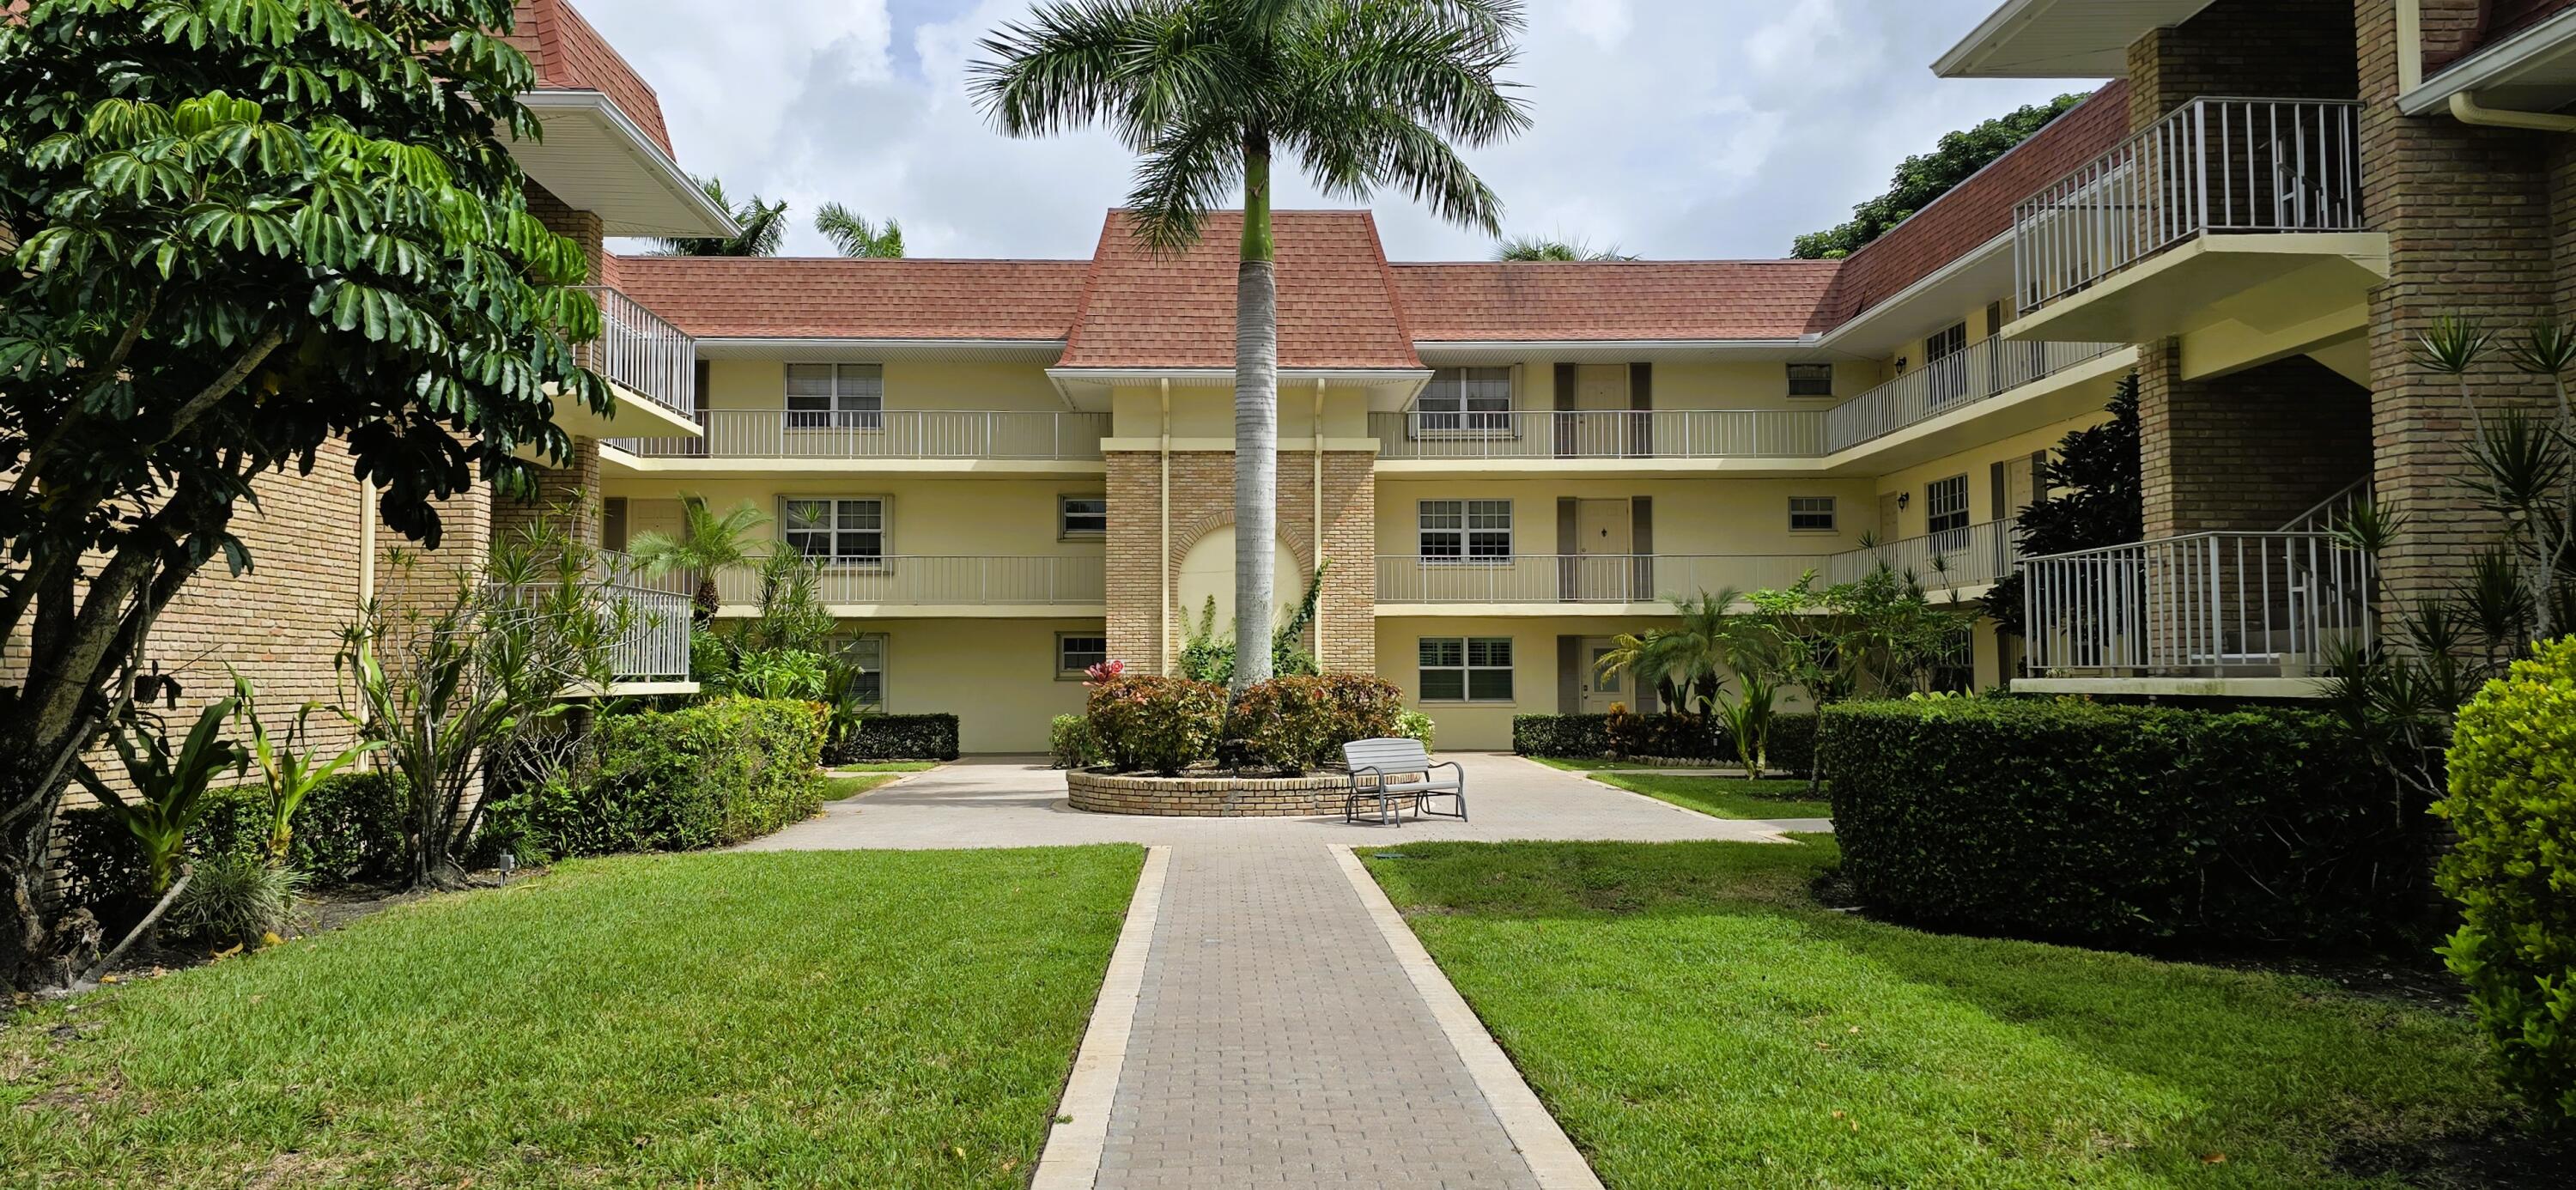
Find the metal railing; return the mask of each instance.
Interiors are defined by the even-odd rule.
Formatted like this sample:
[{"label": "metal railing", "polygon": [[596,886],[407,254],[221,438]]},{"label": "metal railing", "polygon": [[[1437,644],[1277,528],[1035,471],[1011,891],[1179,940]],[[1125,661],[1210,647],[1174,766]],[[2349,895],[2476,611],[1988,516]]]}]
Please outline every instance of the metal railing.
[{"label": "metal railing", "polygon": [[2328,533],[2223,533],[2196,534],[2024,560],[2027,658],[2032,673],[2045,676],[2300,677],[2322,673],[2338,644],[2371,640],[2374,563],[2367,554],[2343,547]]},{"label": "metal railing", "polygon": [[[1092,606],[1106,603],[1106,565],[1102,556],[942,556],[902,555],[865,560],[843,559],[824,562],[818,575],[818,593],[826,605],[1053,606]],[[722,603],[745,606],[759,601],[759,573],[754,567],[721,571],[716,579]]]},{"label": "metal railing", "polygon": [[2204,233],[2353,231],[2362,227],[2357,103],[2345,101],[2201,97],[2186,104],[2018,204],[2014,221],[2016,298],[2023,314],[2089,286],[2134,263]]},{"label": "metal railing", "polygon": [[1853,582],[1868,575],[1882,561],[1901,575],[1909,574],[1936,600],[1952,589],[1990,585],[2011,573],[2018,556],[2018,527],[2013,520],[1995,520],[1839,553],[1824,570],[1826,581],[1837,584]]},{"label": "metal railing", "polygon": [[1819,555],[1521,555],[1489,559],[1465,559],[1384,554],[1378,558],[1378,604],[1466,604],[1655,603],[1729,589],[1745,590],[1789,586],[1827,560]]},{"label": "metal railing", "polygon": [[2301,532],[2334,533],[2353,520],[2356,513],[2371,507],[2375,498],[2371,477],[2364,477],[2333,494],[2282,526],[2280,532]]},{"label": "metal railing", "polygon": [[1102,458],[1101,442],[1110,430],[1110,414],[1042,411],[950,411],[906,410],[815,412],[775,410],[709,410],[695,415],[705,434],[699,438],[612,439],[612,445],[637,456],[658,458],[999,459],[1045,460]]},{"label": "metal railing", "polygon": [[686,417],[694,406],[696,347],[693,338],[615,288],[594,285],[578,287],[593,296],[602,317],[601,337],[576,347],[578,362],[612,382]]},{"label": "metal railing", "polygon": [[1370,414],[1369,428],[1380,444],[1382,459],[1549,459],[1793,457],[1822,455],[1827,441],[1823,410],[1648,410],[1436,413],[1417,411]]},{"label": "metal railing", "polygon": [[[627,631],[607,648],[611,675],[617,681],[684,680],[689,676],[693,603],[692,596],[663,588],[670,579],[651,580],[655,585],[645,585],[641,575],[623,564],[624,555],[603,552],[593,567],[591,582],[604,602],[621,605],[629,617]],[[508,607],[536,607],[558,588],[554,582],[491,587]]]},{"label": "metal railing", "polygon": [[2074,342],[2011,342],[1989,339],[1911,371],[1832,408],[1826,414],[1829,450],[1840,451],[2000,394],[2120,349],[2126,344]]}]

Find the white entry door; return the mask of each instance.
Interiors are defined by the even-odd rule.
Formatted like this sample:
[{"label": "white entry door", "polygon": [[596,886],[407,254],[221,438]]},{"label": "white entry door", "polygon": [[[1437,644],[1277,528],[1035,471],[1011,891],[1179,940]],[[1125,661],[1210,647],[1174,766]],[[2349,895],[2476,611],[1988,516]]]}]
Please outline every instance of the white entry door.
[{"label": "white entry door", "polygon": [[1572,550],[1577,577],[1575,598],[1581,601],[1638,602],[1650,597],[1630,590],[1632,584],[1633,522],[1630,502],[1623,498],[1581,499],[1576,502],[1576,536]]},{"label": "white entry door", "polygon": [[1586,638],[1580,651],[1585,667],[1582,677],[1582,713],[1607,714],[1614,703],[1626,703],[1631,711],[1638,708],[1626,692],[1631,676],[1623,673],[1604,676],[1600,671],[1600,662],[1617,647],[1611,638]]}]

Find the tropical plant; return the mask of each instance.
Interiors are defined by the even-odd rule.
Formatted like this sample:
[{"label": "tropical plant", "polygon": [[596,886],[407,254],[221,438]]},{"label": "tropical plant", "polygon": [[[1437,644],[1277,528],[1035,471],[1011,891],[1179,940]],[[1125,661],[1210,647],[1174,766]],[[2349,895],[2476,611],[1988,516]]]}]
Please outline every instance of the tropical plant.
[{"label": "tropical plant", "polygon": [[720,515],[713,512],[701,495],[682,493],[683,530],[678,536],[657,532],[642,533],[629,542],[628,551],[637,564],[653,574],[688,573],[699,577],[693,599],[694,615],[701,624],[710,621],[722,604],[716,576],[719,572],[751,563],[759,553],[751,532],[768,521],[749,500]]},{"label": "tropical plant", "polygon": [[1770,729],[1783,687],[1791,684],[1788,645],[1768,618],[1734,612],[1733,607],[1746,598],[1732,588],[1673,600],[1679,624],[1641,635],[1620,635],[1598,666],[1603,677],[1626,672],[1634,682],[1652,682],[1664,703],[1701,720],[1722,722],[1749,779],[1759,778],[1766,769]]},{"label": "tropical plant", "polygon": [[901,258],[906,254],[900,223],[891,217],[880,223],[871,222],[837,202],[827,202],[819,210],[814,220],[814,227],[833,243],[842,256],[856,258]]},{"label": "tropical plant", "polygon": [[1223,726],[1227,700],[1224,688],[1210,683],[1155,675],[1127,675],[1093,686],[1085,702],[1091,737],[1101,754],[1121,771],[1151,771],[1170,775],[1215,757]]},{"label": "tropical plant", "polygon": [[1639,260],[1638,256],[1622,252],[1616,244],[1596,251],[1585,240],[1532,236],[1516,236],[1501,241],[1497,246],[1494,259],[1501,262],[1626,262]]},{"label": "tropical plant", "polygon": [[326,758],[311,742],[310,719],[324,705],[317,701],[304,702],[282,734],[273,732],[259,713],[252,682],[237,673],[234,677],[237,714],[252,739],[247,755],[262,780],[267,795],[268,823],[265,854],[270,867],[285,867],[294,842],[294,821],[309,795],[345,767],[383,746],[380,741],[362,740]]},{"label": "tropical plant", "polygon": [[[1198,618],[1193,623],[1184,612],[1183,622],[1186,633],[1179,661],[1179,673],[1193,680],[1230,686],[1238,668],[1235,636],[1218,634],[1216,599],[1211,595],[1205,600]],[[1328,557],[1311,576],[1296,608],[1273,632],[1270,653],[1271,671],[1275,676],[1312,675],[1320,672],[1320,663],[1304,642],[1318,612],[1325,576],[1332,562]]]},{"label": "tropical plant", "polygon": [[212,561],[237,574],[260,561],[229,528],[263,472],[310,472],[335,440],[354,458],[334,465],[372,485],[378,514],[395,533],[436,545],[440,502],[482,487],[528,491],[535,466],[572,451],[555,407],[614,408],[607,384],[577,365],[574,347],[600,329],[584,252],[529,213],[526,180],[502,138],[535,139],[540,127],[517,97],[536,89],[531,65],[506,39],[515,15],[508,0],[261,0],[251,3],[36,0],[0,21],[0,201],[10,266],[0,277],[0,637],[9,651],[0,677],[0,983],[26,987],[77,966],[46,891],[49,831],[75,761],[123,711],[155,620]]},{"label": "tropical plant", "polygon": [[[2110,419],[2066,434],[2042,466],[2033,501],[2015,514],[2019,554],[2028,558],[2137,542],[2144,536],[2138,377],[2133,373],[2121,379],[2106,407]],[[2016,636],[2024,634],[2024,575],[2018,569],[1996,582],[1983,601],[2001,630]]]},{"label": "tropical plant", "polygon": [[660,255],[704,257],[763,257],[776,255],[787,231],[787,203],[783,200],[768,203],[755,194],[739,205],[731,201],[720,180],[711,176],[692,179],[704,195],[717,207],[725,211],[739,230],[732,236],[709,238],[662,238],[656,251]]},{"label": "tropical plant", "polygon": [[1800,259],[1832,259],[1847,256],[1884,234],[2089,97],[2078,93],[2059,96],[2046,103],[2028,105],[1965,130],[1945,133],[1932,153],[1908,156],[1897,166],[1888,191],[1855,206],[1853,218],[1828,230],[1797,236],[1791,254]]},{"label": "tropical plant", "polygon": [[77,767],[78,782],[141,843],[153,896],[167,895],[180,875],[188,834],[205,811],[207,790],[218,776],[241,773],[249,755],[221,734],[238,704],[228,697],[203,708],[175,754],[155,723],[141,718],[112,726],[107,735],[133,793],[131,800],[84,759]]},{"label": "tropical plant", "polygon": [[[1481,146],[1526,128],[1530,117],[1497,76],[1514,63],[1524,12],[1515,0],[1062,0],[987,37],[971,84],[984,113],[1005,134],[1032,137],[1103,123],[1142,158],[1130,200],[1136,235],[1160,255],[1196,244],[1208,212],[1238,183],[1244,198],[1237,285],[1235,404],[1236,624],[1271,624],[1277,452],[1277,316],[1271,200],[1272,158],[1287,153],[1326,194],[1363,200],[1382,186],[1401,189],[1451,221],[1497,233],[1501,203],[1451,145]],[[1270,658],[1256,654],[1237,664],[1231,683],[1237,693],[1271,676]]]},{"label": "tropical plant", "polygon": [[588,580],[594,557],[549,515],[494,542],[481,574],[460,567],[450,596],[442,605],[391,607],[373,600],[346,631],[337,661],[356,707],[353,719],[363,736],[382,745],[388,766],[401,775],[410,800],[405,832],[406,867],[413,887],[458,888],[465,880],[458,858],[470,845],[483,802],[475,796],[484,757],[512,755],[539,733],[553,734],[570,706],[562,697],[568,690],[605,688],[613,678],[612,647],[634,628],[633,609]]},{"label": "tropical plant", "polygon": [[823,655],[803,650],[783,648],[777,649],[748,649],[737,652],[731,668],[716,684],[715,692],[761,699],[787,699],[808,702],[823,701],[830,682],[829,667]]},{"label": "tropical plant", "polygon": [[1415,709],[1405,709],[1398,714],[1392,733],[1395,737],[1416,740],[1422,744],[1426,753],[1433,751],[1436,734],[1436,723],[1427,715]]},{"label": "tropical plant", "polygon": [[164,923],[167,930],[178,937],[216,944],[253,942],[283,934],[293,925],[297,899],[309,880],[304,872],[268,862],[258,855],[235,851],[215,853],[193,864],[190,884],[172,903]]}]

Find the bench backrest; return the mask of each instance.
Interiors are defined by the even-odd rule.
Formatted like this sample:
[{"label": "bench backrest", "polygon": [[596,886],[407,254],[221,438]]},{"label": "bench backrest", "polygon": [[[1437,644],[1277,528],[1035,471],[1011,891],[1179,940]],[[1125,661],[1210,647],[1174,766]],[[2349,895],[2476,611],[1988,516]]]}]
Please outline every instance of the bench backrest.
[{"label": "bench backrest", "polygon": [[1419,772],[1429,765],[1428,755],[1421,741],[1405,738],[1377,738],[1349,742],[1342,746],[1346,764],[1353,772],[1369,767],[1388,772]]}]

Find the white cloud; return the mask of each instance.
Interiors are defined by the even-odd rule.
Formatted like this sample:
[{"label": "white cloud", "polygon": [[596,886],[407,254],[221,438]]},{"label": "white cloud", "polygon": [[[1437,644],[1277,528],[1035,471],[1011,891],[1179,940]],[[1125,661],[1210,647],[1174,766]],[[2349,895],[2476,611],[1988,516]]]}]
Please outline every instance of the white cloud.
[{"label": "white cloud", "polygon": [[[2081,84],[1935,80],[1928,60],[1989,12],[1995,0],[1566,0],[1536,6],[1516,78],[1536,122],[1520,139],[1470,152],[1470,160],[1506,200],[1509,232],[1573,235],[1657,258],[1779,256],[1795,234],[1836,223],[1852,204],[1882,189],[1897,159],[1927,148],[1943,132]],[[1127,193],[1132,155],[1100,131],[1040,140],[1012,140],[990,130],[969,99],[965,74],[986,32],[1029,11],[1029,0],[762,0],[723,11],[680,0],[581,0],[584,12],[659,90],[683,165],[723,177],[732,191],[788,198],[798,218],[790,252],[827,251],[804,221],[821,201],[839,200],[869,215],[900,217],[914,255],[1076,257],[1092,250],[1103,211]],[[1381,195],[1373,205],[1393,257],[1482,258],[1492,247],[1483,235],[1445,225],[1399,195]],[[1281,205],[1328,205],[1299,181],[1284,183]]]}]

